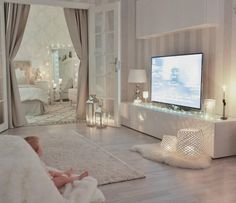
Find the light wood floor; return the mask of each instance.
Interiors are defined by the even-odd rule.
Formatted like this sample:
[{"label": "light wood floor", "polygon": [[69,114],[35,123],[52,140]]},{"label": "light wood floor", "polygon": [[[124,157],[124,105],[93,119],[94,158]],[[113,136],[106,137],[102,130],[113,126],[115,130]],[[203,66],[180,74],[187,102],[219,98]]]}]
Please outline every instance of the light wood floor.
[{"label": "light wood floor", "polygon": [[128,150],[134,145],[137,144],[151,143],[156,142],[159,140],[124,127],[118,128],[109,128],[101,130],[98,130],[94,128],[88,128],[83,124],[69,124],[67,125],[31,127],[25,127],[9,130],[3,133],[6,134],[19,135],[55,134],[59,132],[65,132],[65,137],[69,130],[74,130],[86,136],[105,148],[112,153],[129,164],[145,173],[146,177],[145,179],[138,180],[102,186],[101,188],[105,195],[108,203],[167,203],[171,202],[180,203],[206,203],[210,202],[215,203],[236,203],[236,157],[214,160],[211,167],[209,169],[201,170],[191,170],[175,168],[165,165],[152,162],[144,159],[139,155]]}]

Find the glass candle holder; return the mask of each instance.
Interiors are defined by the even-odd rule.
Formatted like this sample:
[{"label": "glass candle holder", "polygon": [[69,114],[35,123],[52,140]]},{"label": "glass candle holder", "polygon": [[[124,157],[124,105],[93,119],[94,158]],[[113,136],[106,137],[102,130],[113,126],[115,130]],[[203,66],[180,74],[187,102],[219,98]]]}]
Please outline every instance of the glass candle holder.
[{"label": "glass candle holder", "polygon": [[87,126],[92,127],[94,127],[96,123],[95,120],[95,111],[97,108],[98,104],[98,100],[95,95],[90,95],[89,98],[86,103],[86,122]]},{"label": "glass candle holder", "polygon": [[185,157],[186,158],[190,158],[190,159],[199,157],[204,151],[204,137],[201,129],[182,129],[178,131],[177,136],[177,150],[178,154]]},{"label": "glass candle holder", "polygon": [[215,114],[216,100],[214,99],[205,99],[204,102],[204,115],[209,116],[215,116]]},{"label": "glass candle holder", "polygon": [[145,102],[147,102],[147,100],[149,96],[149,95],[148,91],[143,91],[143,97]]},{"label": "glass candle holder", "polygon": [[100,106],[96,111],[95,113],[95,117],[96,127],[99,128],[103,128],[107,127],[108,122],[108,118],[107,118],[106,114]]},{"label": "glass candle holder", "polygon": [[177,137],[175,136],[168,135],[164,135],[162,139],[161,146],[162,149],[169,152],[174,152],[176,151],[177,141]]}]

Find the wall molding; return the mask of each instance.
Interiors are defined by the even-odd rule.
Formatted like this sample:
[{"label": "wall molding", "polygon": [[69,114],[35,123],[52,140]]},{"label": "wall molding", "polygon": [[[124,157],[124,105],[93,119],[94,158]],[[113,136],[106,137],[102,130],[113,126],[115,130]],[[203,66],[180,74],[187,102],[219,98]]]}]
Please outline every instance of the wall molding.
[{"label": "wall molding", "polygon": [[85,9],[89,9],[90,5],[89,3],[72,2],[63,0],[56,0],[58,1],[52,0],[3,0],[3,2],[16,3],[24,4],[28,4],[32,5],[34,4],[39,5],[56,6],[66,8],[72,8]]}]

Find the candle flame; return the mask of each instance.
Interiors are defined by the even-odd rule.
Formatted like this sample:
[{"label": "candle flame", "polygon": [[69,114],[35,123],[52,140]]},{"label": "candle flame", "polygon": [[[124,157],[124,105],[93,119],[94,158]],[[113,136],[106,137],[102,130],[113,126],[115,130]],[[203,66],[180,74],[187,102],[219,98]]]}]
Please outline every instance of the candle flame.
[{"label": "candle flame", "polygon": [[226,90],[226,85],[223,85],[222,88],[225,93]]}]

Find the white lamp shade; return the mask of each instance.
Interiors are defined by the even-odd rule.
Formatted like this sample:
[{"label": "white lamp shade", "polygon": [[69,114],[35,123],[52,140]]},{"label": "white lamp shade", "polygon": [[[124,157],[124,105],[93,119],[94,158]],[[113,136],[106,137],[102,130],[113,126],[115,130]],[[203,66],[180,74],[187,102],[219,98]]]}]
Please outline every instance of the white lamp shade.
[{"label": "white lamp shade", "polygon": [[128,82],[131,83],[146,83],[147,81],[146,70],[142,69],[131,69],[129,72]]}]

